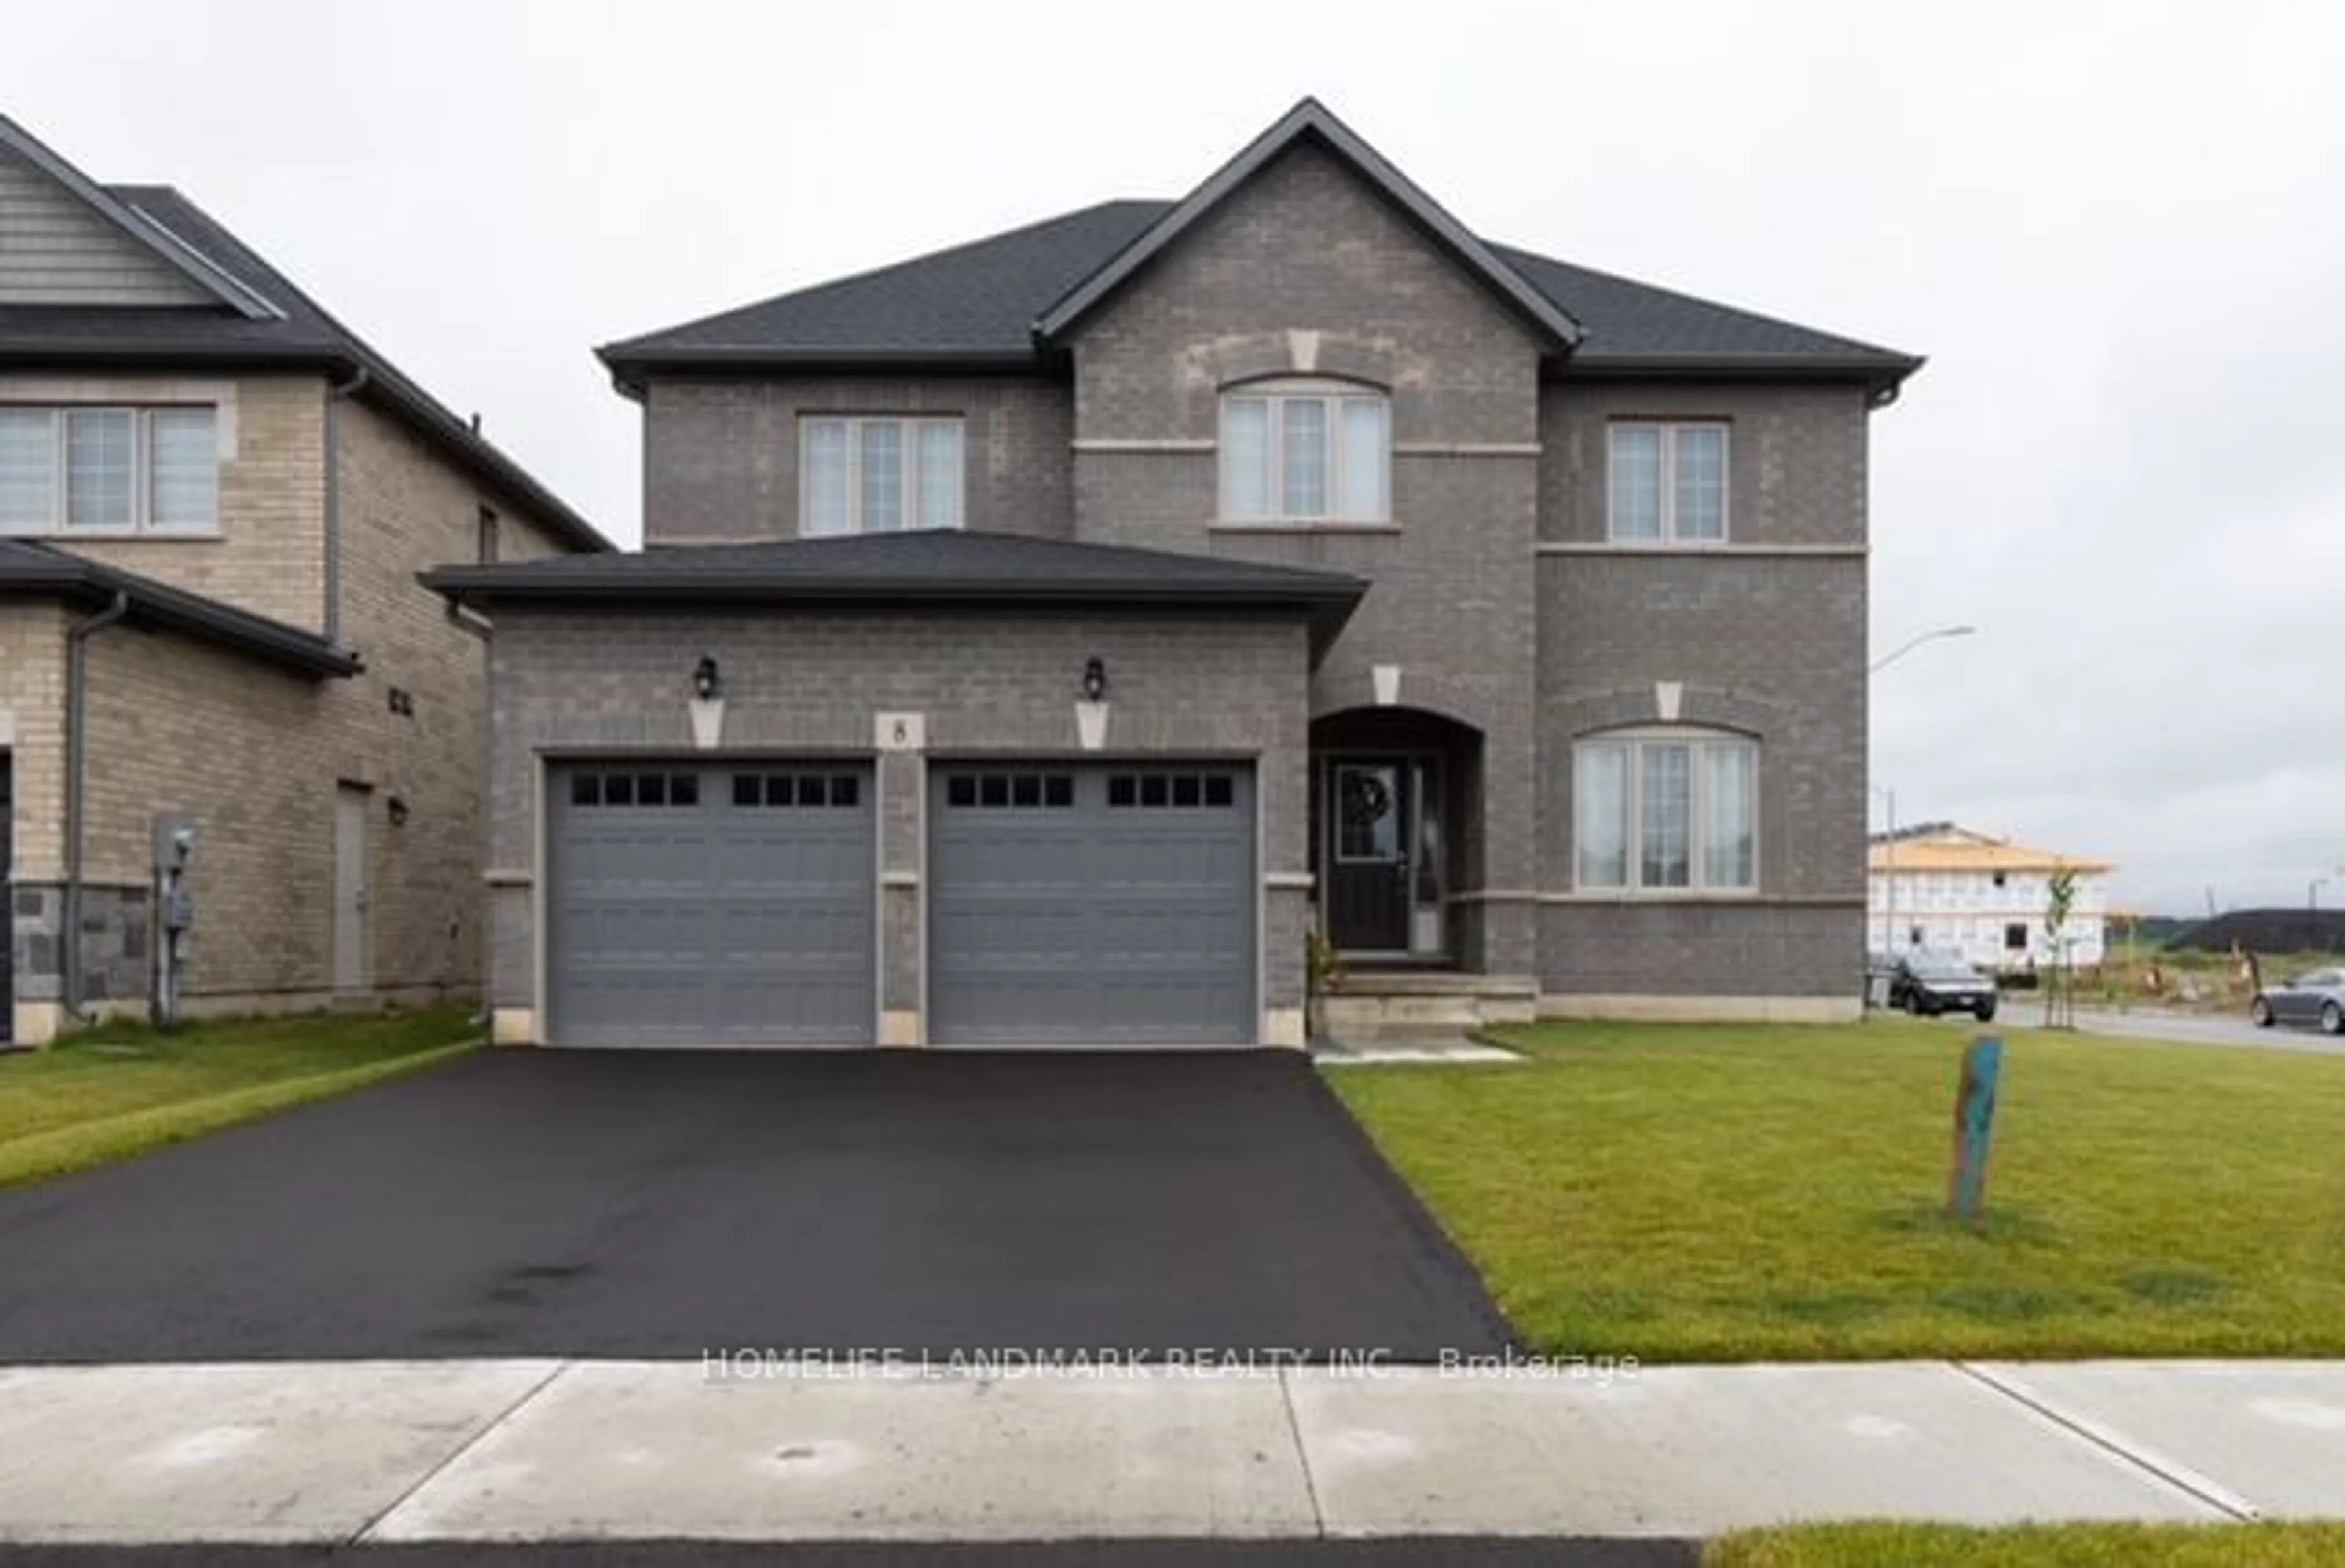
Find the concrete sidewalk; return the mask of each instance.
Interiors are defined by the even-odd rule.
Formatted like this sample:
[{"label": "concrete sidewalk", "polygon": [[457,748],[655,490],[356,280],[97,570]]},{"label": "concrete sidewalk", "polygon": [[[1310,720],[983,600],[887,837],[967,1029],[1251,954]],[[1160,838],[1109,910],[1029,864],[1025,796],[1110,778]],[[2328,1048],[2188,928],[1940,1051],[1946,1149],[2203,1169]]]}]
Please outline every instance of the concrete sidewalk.
[{"label": "concrete sidewalk", "polygon": [[1658,1369],[1596,1376],[1391,1368],[972,1375],[821,1366],[721,1373],[695,1362],[507,1361],[0,1369],[0,1539],[18,1541],[1037,1540],[1489,1534],[1688,1538],[1759,1522],[1860,1517],[1996,1522],[2037,1519],[2178,1521],[2345,1514],[2345,1362],[1818,1365]]}]

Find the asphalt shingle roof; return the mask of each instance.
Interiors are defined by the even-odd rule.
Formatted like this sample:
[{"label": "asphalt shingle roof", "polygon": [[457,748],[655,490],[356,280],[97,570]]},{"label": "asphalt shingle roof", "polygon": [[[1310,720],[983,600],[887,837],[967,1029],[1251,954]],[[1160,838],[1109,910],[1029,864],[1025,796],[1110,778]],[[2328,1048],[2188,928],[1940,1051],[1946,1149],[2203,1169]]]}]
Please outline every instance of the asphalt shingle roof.
[{"label": "asphalt shingle roof", "polygon": [[1031,327],[1038,313],[1142,233],[1171,207],[1168,202],[1128,200],[1104,203],[917,258],[782,296],[606,347],[600,352],[613,363],[645,357],[720,357],[735,351],[763,355],[779,349],[809,359],[829,351],[861,358],[886,355],[1031,359]]},{"label": "asphalt shingle roof", "polygon": [[983,607],[1223,607],[1308,612],[1323,642],[1347,619],[1369,585],[1348,574],[1182,553],[990,532],[937,530],[551,558],[514,563],[442,567],[421,573],[419,581],[457,602],[489,607],[515,603],[849,605],[958,603]]},{"label": "asphalt shingle roof", "polygon": [[1896,374],[1914,369],[1919,360],[1903,353],[1507,246],[1493,245],[1493,251],[1536,288],[1568,309],[1587,329],[1587,339],[1571,359],[1579,367],[1734,367],[1762,360],[1794,367],[1804,362]]},{"label": "asphalt shingle roof", "polygon": [[[185,339],[190,350],[209,345],[265,359],[276,351],[298,359],[323,356],[364,369],[371,389],[424,435],[546,517],[577,548],[607,551],[614,547],[586,519],[339,320],[185,196],[168,187],[115,186],[107,188],[264,298],[284,314],[283,321],[249,321],[208,312],[209,334],[200,337],[193,322],[164,320],[178,312],[88,312],[90,316],[138,317],[138,321],[93,322],[64,331],[114,331],[137,352],[171,346]],[[36,339],[34,324],[0,319],[0,346],[13,347],[20,329],[28,342]]]},{"label": "asphalt shingle roof", "polygon": [[60,600],[97,607],[122,597],[130,621],[186,632],[305,673],[339,676],[353,675],[362,667],[358,656],[310,632],[154,580],[28,541],[0,539],[0,598],[26,597]]},{"label": "asphalt shingle roof", "polygon": [[[140,238],[168,252],[188,251],[266,303],[276,314],[250,316],[205,306],[125,308],[39,305],[0,305],[0,363],[188,366],[273,364],[319,369],[339,376],[362,369],[367,381],[360,395],[377,401],[459,462],[542,514],[576,548],[607,551],[614,547],[580,514],[359,337],[199,207],[171,187],[148,185],[94,186],[131,212]],[[0,134],[14,143],[39,147],[25,131],[0,115]]]},{"label": "asphalt shingle roof", "polygon": [[1365,585],[1347,574],[1208,556],[1000,532],[935,529],[543,559],[508,563],[438,567],[423,575],[433,586],[477,589],[504,596],[545,592],[720,587],[757,593],[893,592],[960,588],[1074,595],[1101,591],[1298,598],[1356,595]]},{"label": "asphalt shingle roof", "polygon": [[[605,346],[599,354],[631,386],[654,367],[746,363],[868,363],[967,360],[1010,366],[1036,362],[1034,324],[1051,306],[1145,233],[1174,203],[1130,200],[1102,204],[942,251]],[[1755,370],[1837,374],[1893,381],[1919,366],[1912,355],[1495,243],[1490,252],[1585,329],[1585,338],[1568,363],[1590,371]]]}]

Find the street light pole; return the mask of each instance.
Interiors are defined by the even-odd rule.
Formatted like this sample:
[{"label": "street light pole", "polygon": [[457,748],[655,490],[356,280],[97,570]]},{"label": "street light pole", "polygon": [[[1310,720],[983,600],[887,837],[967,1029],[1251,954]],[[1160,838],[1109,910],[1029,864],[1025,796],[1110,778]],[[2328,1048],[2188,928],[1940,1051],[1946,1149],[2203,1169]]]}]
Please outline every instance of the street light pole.
[{"label": "street light pole", "polygon": [[1922,645],[1936,640],[1974,635],[1977,628],[1967,623],[1939,628],[1918,634],[1868,666],[1868,674],[1875,673]]},{"label": "street light pole", "polygon": [[[1884,896],[1884,953],[1893,955],[1897,948],[1895,926],[1898,868],[1895,794],[1893,788],[1883,788],[1887,812],[1884,850],[1885,871],[1887,885]],[[1965,623],[1937,628],[1917,634],[1868,666],[1868,678],[1919,647],[1933,641],[1974,635],[1977,628]]]},{"label": "street light pole", "polygon": [[1896,863],[1897,832],[1895,793],[1893,787],[1885,787],[1884,792],[1886,805],[1884,856],[1886,867],[1886,885],[1884,903],[1883,954],[1893,956],[1896,950],[1895,935],[1896,890],[1898,871]]}]

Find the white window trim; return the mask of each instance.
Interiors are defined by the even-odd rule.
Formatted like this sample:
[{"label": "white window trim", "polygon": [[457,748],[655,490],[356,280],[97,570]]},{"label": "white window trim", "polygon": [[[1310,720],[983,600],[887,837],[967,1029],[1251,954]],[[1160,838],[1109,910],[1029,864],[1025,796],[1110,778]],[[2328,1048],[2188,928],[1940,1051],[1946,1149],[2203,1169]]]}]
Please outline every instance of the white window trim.
[{"label": "white window trim", "polygon": [[[1763,879],[1762,746],[1756,738],[1737,732],[1690,727],[1647,727],[1600,732],[1578,737],[1572,745],[1573,789],[1571,875],[1575,894],[1592,897],[1664,900],[1739,900],[1760,896]],[[1648,887],[1642,884],[1642,746],[1653,744],[1686,745],[1694,749],[1689,794],[1688,885]],[[1743,885],[1711,885],[1704,881],[1707,855],[1704,772],[1698,754],[1702,746],[1721,744],[1741,746],[1751,758],[1751,881]],[[1627,822],[1625,883],[1596,884],[1582,880],[1579,845],[1585,760],[1589,747],[1620,745],[1629,750],[1625,808]]]},{"label": "white window trim", "polygon": [[[805,411],[799,417],[797,522],[799,537],[856,537],[874,531],[864,526],[862,445],[865,429],[873,424],[894,424],[902,427],[899,458],[904,521],[898,530],[880,531],[920,531],[930,527],[922,520],[923,496],[919,455],[919,430],[928,426],[950,426],[960,433],[956,479],[959,492],[954,511],[956,530],[968,527],[968,437],[966,418],[959,414],[838,414]],[[817,533],[810,527],[809,487],[812,474],[808,457],[813,431],[823,425],[842,425],[848,432],[846,509],[851,527],[833,532]]]},{"label": "white window trim", "polygon": [[[1722,420],[1662,420],[1637,419],[1611,420],[1606,430],[1607,543],[1614,546],[1656,550],[1721,549],[1731,545],[1734,537],[1731,507],[1733,461],[1731,424]],[[1680,432],[1689,430],[1716,431],[1721,442],[1720,528],[1716,536],[1680,537],[1677,522],[1677,440]],[[1653,536],[1624,535],[1619,528],[1616,439],[1619,432],[1641,430],[1656,432],[1660,440],[1660,534]]]},{"label": "white window trim", "polygon": [[[46,413],[51,419],[51,515],[46,525],[23,525],[0,520],[0,537],[64,541],[99,541],[133,539],[214,541],[223,537],[220,433],[223,412],[218,405],[201,402],[138,402],[70,399],[50,401],[0,401],[0,411]],[[127,413],[132,420],[130,492],[133,516],[127,524],[73,525],[67,521],[70,505],[69,416],[76,413]],[[213,472],[211,521],[203,524],[157,523],[153,521],[153,415],[167,412],[208,412],[213,417]]]},{"label": "white window trim", "polygon": [[[1395,446],[1391,399],[1386,389],[1370,384],[1326,379],[1286,379],[1246,382],[1224,388],[1220,398],[1215,507],[1216,526],[1231,529],[1393,528],[1393,461]],[[1328,510],[1315,516],[1285,512],[1285,424],[1283,404],[1308,400],[1326,404],[1327,462],[1325,473]],[[1267,470],[1268,510],[1260,516],[1240,517],[1230,511],[1229,421],[1232,405],[1248,400],[1266,403],[1264,459]],[[1345,402],[1372,402],[1382,410],[1384,438],[1380,510],[1371,513],[1340,509],[1348,437],[1343,414]]]}]

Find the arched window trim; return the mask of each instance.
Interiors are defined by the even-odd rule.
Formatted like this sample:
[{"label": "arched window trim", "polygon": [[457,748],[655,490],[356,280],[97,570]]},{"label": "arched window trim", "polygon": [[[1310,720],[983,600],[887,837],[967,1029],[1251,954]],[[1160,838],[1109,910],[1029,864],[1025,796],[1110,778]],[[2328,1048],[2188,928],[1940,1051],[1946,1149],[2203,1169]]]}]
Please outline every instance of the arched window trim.
[{"label": "arched window trim", "polygon": [[1371,382],[1325,375],[1271,374],[1223,386],[1220,411],[1220,516],[1223,521],[1300,526],[1388,522],[1391,519],[1391,409],[1388,390]]},{"label": "arched window trim", "polygon": [[1218,389],[1223,395],[1264,392],[1289,392],[1346,395],[1369,395],[1388,399],[1391,389],[1387,384],[1366,376],[1324,371],[1302,372],[1290,369],[1273,369],[1249,373],[1223,381]]},{"label": "arched window trim", "polygon": [[1629,896],[1750,896],[1760,891],[1761,749],[1758,738],[1745,732],[1719,726],[1639,724],[1596,731],[1577,738],[1573,750],[1573,885],[1582,892]]}]

